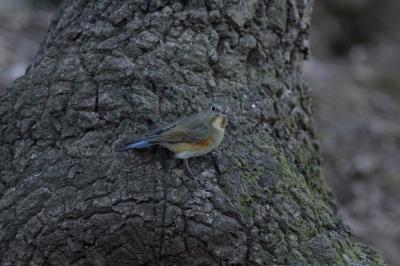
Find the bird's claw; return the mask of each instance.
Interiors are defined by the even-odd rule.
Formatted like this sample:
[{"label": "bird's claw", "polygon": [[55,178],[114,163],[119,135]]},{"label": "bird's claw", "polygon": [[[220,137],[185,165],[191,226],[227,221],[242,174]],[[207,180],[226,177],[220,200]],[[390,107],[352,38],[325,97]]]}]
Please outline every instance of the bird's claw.
[{"label": "bird's claw", "polygon": [[189,166],[188,164],[188,160],[186,158],[184,161],[186,166],[189,173],[189,175],[193,182],[195,183],[197,190],[205,190],[201,185],[197,179],[192,172],[192,171]]}]

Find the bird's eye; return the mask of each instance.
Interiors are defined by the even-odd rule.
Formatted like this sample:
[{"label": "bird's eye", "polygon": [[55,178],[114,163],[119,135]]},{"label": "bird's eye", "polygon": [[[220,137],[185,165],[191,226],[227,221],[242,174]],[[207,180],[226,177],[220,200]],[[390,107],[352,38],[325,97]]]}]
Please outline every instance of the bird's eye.
[{"label": "bird's eye", "polygon": [[215,105],[214,104],[211,108],[211,109],[214,113],[217,109]]}]

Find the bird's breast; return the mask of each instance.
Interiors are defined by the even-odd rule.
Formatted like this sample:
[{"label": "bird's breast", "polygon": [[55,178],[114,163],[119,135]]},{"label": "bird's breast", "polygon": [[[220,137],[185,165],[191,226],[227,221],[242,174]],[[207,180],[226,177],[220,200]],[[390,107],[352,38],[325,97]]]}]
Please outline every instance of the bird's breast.
[{"label": "bird's breast", "polygon": [[227,117],[225,115],[221,115],[217,117],[212,123],[212,127],[218,130],[224,130],[227,123]]},{"label": "bird's breast", "polygon": [[211,132],[207,137],[200,141],[196,142],[192,142],[170,143],[166,143],[162,145],[175,153],[175,157],[183,159],[188,158],[199,156],[203,155],[215,149],[219,145],[222,140],[223,136],[223,131],[216,132]]}]

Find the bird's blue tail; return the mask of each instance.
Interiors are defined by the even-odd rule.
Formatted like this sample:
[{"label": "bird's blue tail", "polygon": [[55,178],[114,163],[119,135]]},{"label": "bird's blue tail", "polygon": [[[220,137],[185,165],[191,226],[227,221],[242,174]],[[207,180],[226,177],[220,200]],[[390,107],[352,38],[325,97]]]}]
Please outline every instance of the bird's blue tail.
[{"label": "bird's blue tail", "polygon": [[135,148],[140,148],[150,146],[156,144],[155,142],[150,141],[146,139],[144,139],[140,140],[132,141],[131,143],[127,143],[126,145],[121,148],[121,150],[125,150]]}]

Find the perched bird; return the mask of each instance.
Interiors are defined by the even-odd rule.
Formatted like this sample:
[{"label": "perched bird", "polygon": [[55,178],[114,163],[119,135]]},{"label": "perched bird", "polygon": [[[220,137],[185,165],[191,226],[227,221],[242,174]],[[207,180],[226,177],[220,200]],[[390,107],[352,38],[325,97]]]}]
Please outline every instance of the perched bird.
[{"label": "perched bird", "polygon": [[140,148],[153,145],[158,144],[174,152],[176,158],[183,159],[189,173],[195,183],[197,188],[201,188],[199,184],[188,164],[188,158],[204,155],[217,147],[221,142],[223,138],[228,119],[227,117],[229,109],[228,105],[221,103],[213,103],[206,110],[160,127],[147,133],[147,137],[129,142],[121,149],[124,150],[135,148]]}]

